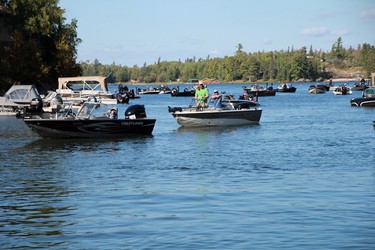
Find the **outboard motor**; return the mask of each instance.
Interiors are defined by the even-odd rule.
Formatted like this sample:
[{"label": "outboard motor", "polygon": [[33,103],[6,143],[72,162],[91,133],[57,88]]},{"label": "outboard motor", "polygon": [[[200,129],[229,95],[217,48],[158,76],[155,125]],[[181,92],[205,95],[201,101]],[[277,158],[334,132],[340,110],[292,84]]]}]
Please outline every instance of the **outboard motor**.
[{"label": "outboard motor", "polygon": [[143,105],[135,104],[137,105],[133,105],[127,108],[125,112],[125,119],[133,119],[146,118],[146,114],[144,105]]},{"label": "outboard motor", "polygon": [[40,97],[38,98],[33,98],[31,101],[29,106],[26,106],[17,111],[16,116],[16,118],[22,118],[35,114],[44,112],[43,111],[43,101]]},{"label": "outboard motor", "polygon": [[33,98],[30,103],[30,105],[27,109],[27,112],[35,113],[37,112],[41,112],[43,109],[43,102],[41,98]]},{"label": "outboard motor", "polygon": [[63,107],[63,100],[61,96],[55,96],[50,102],[50,106],[52,110],[52,112],[56,112],[62,109]]},{"label": "outboard motor", "polygon": [[182,112],[182,108],[180,107],[172,107],[168,106],[168,112],[173,113],[177,111],[178,111]]}]

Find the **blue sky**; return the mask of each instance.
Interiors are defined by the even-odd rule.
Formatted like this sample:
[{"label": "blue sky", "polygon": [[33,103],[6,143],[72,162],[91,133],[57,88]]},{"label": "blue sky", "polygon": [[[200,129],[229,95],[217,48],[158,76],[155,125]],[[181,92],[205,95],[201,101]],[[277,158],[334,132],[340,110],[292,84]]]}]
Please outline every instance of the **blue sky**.
[{"label": "blue sky", "polygon": [[202,0],[60,0],[59,6],[65,10],[64,17],[69,21],[74,18],[78,20],[78,35],[83,41],[78,47],[78,61],[93,61],[97,59],[103,64],[110,64],[114,63],[129,66],[156,63],[159,57],[164,61],[183,61],[187,58],[210,58],[230,56],[234,54],[237,45],[241,43],[245,52],[285,50],[289,48],[299,49],[304,47],[329,51],[334,43],[341,36],[344,48],[355,47],[364,43],[375,45],[375,0],[369,0]]}]

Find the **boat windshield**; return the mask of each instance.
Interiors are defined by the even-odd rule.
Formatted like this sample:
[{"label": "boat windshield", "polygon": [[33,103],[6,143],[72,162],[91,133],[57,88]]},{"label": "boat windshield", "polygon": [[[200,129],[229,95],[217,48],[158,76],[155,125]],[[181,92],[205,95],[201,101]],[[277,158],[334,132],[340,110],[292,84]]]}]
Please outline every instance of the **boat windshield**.
[{"label": "boat windshield", "polygon": [[[221,94],[220,96],[216,98],[212,98],[210,97],[207,102],[206,108],[224,108],[227,104],[229,101],[233,101],[234,99],[233,95],[227,95]],[[198,105],[197,100],[194,98],[193,97],[189,106],[191,108],[196,108]]]},{"label": "boat windshield", "polygon": [[78,117],[85,117],[90,116],[97,107],[99,107],[99,103],[95,103],[85,102],[78,111],[77,116]]}]

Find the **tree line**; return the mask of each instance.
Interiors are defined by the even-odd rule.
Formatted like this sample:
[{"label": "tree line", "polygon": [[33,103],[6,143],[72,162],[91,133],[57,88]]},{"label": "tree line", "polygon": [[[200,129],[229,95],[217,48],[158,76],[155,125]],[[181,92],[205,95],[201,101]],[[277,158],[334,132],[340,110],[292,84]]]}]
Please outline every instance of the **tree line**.
[{"label": "tree line", "polygon": [[77,20],[66,22],[63,9],[58,6],[59,0],[0,0],[0,20],[5,28],[8,35],[9,41],[0,41],[0,92],[4,93],[13,84],[35,84],[40,91],[56,90],[58,77],[89,75],[108,76],[109,82],[142,82],[147,83],[186,82],[192,79],[210,78],[225,82],[241,81],[246,82],[294,81],[305,80],[314,81],[326,79],[332,77],[331,68],[336,67],[344,68],[359,67],[365,72],[365,76],[369,76],[371,72],[375,72],[375,46],[366,43],[354,48],[344,48],[341,36],[332,46],[332,50],[326,52],[316,49],[303,47],[298,49],[290,48],[278,51],[247,53],[240,42],[232,55],[221,58],[187,58],[183,61],[161,61],[161,57],[155,63],[149,65],[145,63],[141,66],[135,65],[131,67],[118,65],[114,63],[110,65],[101,64],[98,60],[82,62],[77,62],[77,45],[82,42],[77,33]]},{"label": "tree line", "polygon": [[188,58],[183,61],[161,61],[160,58],[153,64],[148,65],[145,63],[140,68],[137,64],[132,67],[117,65],[114,63],[110,65],[103,65],[96,59],[92,62],[87,61],[80,63],[83,75],[97,75],[108,76],[109,82],[142,82],[146,83],[187,82],[191,79],[200,79],[205,78],[216,79],[223,82],[230,82],[241,81],[245,82],[300,81],[319,81],[331,78],[332,74],[330,70],[332,67],[346,69],[354,67],[359,67],[363,69],[366,77],[375,71],[375,47],[366,43],[354,48],[345,49],[343,46],[342,38],[340,36],[333,45],[331,50],[327,52],[310,48],[303,47],[299,49],[289,48],[287,50],[277,51],[249,53],[245,52],[241,43],[237,45],[233,55],[222,58],[212,58],[208,57],[204,59]]}]

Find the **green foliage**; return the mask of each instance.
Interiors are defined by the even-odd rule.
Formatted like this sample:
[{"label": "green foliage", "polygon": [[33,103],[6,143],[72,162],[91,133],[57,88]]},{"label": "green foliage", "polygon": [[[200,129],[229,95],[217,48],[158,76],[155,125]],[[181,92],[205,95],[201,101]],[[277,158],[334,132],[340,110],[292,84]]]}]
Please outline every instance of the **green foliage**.
[{"label": "green foliage", "polygon": [[4,50],[0,52],[0,58],[1,78],[13,83],[28,84],[36,84],[40,90],[53,89],[57,88],[57,78],[60,76],[75,76],[81,74],[81,70],[80,65],[76,63],[76,58],[77,52],[76,47],[81,41],[77,36],[76,30],[77,26],[77,21],[73,20],[69,23],[65,23],[64,12],[58,5],[58,0],[1,0],[1,4],[6,8],[8,14],[5,20],[8,31],[11,37],[11,42],[4,46]]},{"label": "green foliage", "polygon": [[331,52],[327,53],[320,51],[313,50],[312,45],[307,53],[307,47],[283,51],[248,53],[244,52],[241,43],[236,46],[237,49],[233,56],[227,56],[223,58],[212,58],[208,57],[205,59],[187,58],[184,63],[180,62],[171,62],[161,61],[159,57],[157,64],[149,65],[144,64],[140,69],[136,64],[131,68],[124,66],[119,66],[109,69],[109,65],[102,65],[96,60],[92,63],[87,62],[82,63],[83,75],[91,75],[95,73],[114,71],[114,77],[110,79],[116,82],[144,82],[148,83],[157,82],[162,82],[179,81],[186,82],[193,78],[204,78],[217,79],[224,82],[241,81],[247,82],[268,81],[297,81],[302,80],[313,81],[326,79],[331,77],[331,73],[326,71],[327,67],[332,65],[349,67],[354,66],[360,66],[366,69],[368,76],[370,72],[375,72],[375,47],[367,44],[360,46],[356,49],[350,48],[347,50],[343,48],[341,37],[333,45]]},{"label": "green foliage", "polygon": [[362,63],[365,70],[366,70],[367,76],[371,75],[370,74],[375,72],[375,46],[372,46],[368,44],[363,44],[362,48],[360,52],[360,60]]}]

